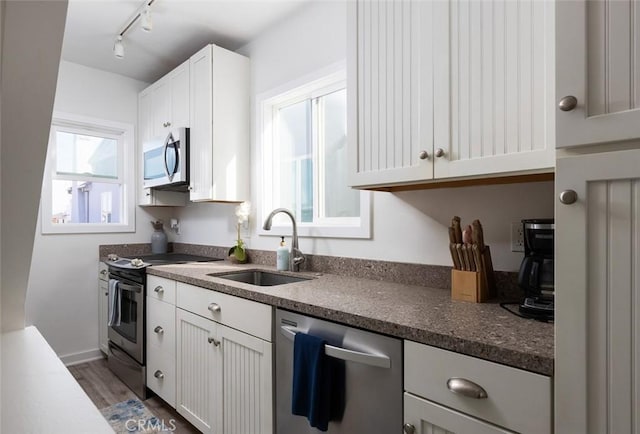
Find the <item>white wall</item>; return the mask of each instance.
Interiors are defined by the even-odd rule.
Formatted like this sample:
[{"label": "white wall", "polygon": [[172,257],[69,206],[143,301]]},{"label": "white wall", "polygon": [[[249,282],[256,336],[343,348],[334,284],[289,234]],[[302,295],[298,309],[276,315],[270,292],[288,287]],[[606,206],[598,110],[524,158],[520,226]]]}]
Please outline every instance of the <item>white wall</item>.
[{"label": "white wall", "polygon": [[[526,218],[553,217],[553,182],[538,183],[428,190],[394,194],[377,192],[373,194],[373,237],[369,240],[327,239],[301,239],[301,250],[308,253],[440,265],[451,265],[448,244],[447,227],[452,216],[459,215],[467,223],[478,217],[484,225],[486,242],[491,245],[495,269],[516,272],[523,254],[510,252],[510,223]],[[344,2],[313,2],[238,51],[252,59],[252,95],[255,96],[323,68],[346,59],[346,7]],[[182,232],[177,241],[200,244],[232,245],[235,239],[234,205],[212,204],[192,204],[187,208],[177,210],[175,214],[180,220]],[[274,250],[278,247],[278,237],[254,235],[261,222],[255,222],[255,210],[259,203],[257,183],[254,176],[252,180],[253,204],[252,238],[246,239],[250,248]],[[252,174],[256,173],[258,161],[252,161],[253,169]],[[256,155],[255,138],[251,155]]]},{"label": "white wall", "polygon": [[[159,219],[168,220],[171,211],[167,209],[144,209],[136,206],[136,233],[42,235],[38,218],[27,297],[27,323],[36,325],[57,354],[67,362],[97,354],[98,344],[98,299],[97,280],[98,248],[99,244],[144,243],[149,242],[153,229],[149,221]],[[147,83],[72,63],[61,61],[54,110],[114,121],[137,124],[137,94]]]},{"label": "white wall", "polygon": [[2,304],[2,332],[23,328],[25,324],[25,301],[38,204],[55,88],[66,14],[67,1],[31,1],[9,1],[4,4],[2,52],[2,102],[4,109],[2,119],[2,168],[1,172],[2,200],[2,268],[1,272]]}]

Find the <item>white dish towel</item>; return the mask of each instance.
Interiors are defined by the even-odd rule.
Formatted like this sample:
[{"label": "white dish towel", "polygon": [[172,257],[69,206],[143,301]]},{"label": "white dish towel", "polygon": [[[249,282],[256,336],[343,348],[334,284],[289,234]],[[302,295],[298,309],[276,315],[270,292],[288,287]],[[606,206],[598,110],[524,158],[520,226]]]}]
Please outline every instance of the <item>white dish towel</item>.
[{"label": "white dish towel", "polygon": [[120,326],[121,318],[121,290],[119,287],[120,282],[116,279],[110,279],[108,286],[108,326]]}]

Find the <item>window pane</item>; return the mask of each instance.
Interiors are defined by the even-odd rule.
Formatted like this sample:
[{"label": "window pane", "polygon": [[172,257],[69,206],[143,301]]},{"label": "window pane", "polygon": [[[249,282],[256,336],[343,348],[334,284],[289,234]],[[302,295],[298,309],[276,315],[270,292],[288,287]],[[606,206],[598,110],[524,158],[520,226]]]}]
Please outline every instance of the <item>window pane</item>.
[{"label": "window pane", "polygon": [[101,137],[58,131],[56,133],[56,170],[57,174],[65,174],[82,175],[115,179],[118,177],[117,164],[117,141],[113,139]]},{"label": "window pane", "polygon": [[323,140],[320,144],[321,160],[323,165],[321,169],[324,173],[324,184],[320,194],[324,201],[323,217],[359,217],[360,212],[359,191],[349,188],[347,184],[348,157],[347,152],[346,117],[346,88],[321,97],[323,110],[320,118],[325,120],[320,126]]},{"label": "window pane", "polygon": [[[308,99],[279,109],[278,116],[277,140],[275,150],[276,177],[279,181],[274,206],[288,208],[294,213],[297,221],[306,222],[313,222],[313,169],[311,131],[311,101]],[[275,224],[287,224],[287,216],[277,215]]]},{"label": "window pane", "polygon": [[56,224],[73,223],[122,223],[120,218],[122,202],[121,198],[122,184],[75,181],[52,180],[52,223]]}]

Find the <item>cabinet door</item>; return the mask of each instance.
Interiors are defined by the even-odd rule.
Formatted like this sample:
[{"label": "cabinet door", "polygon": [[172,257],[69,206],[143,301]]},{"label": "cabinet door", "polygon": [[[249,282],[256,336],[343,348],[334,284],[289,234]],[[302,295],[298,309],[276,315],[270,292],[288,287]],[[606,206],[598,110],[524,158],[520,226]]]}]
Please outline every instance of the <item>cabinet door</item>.
[{"label": "cabinet door", "polygon": [[562,147],[634,139],[640,137],[640,33],[640,2],[636,0],[555,1],[557,14],[556,60],[556,105],[566,96],[573,96],[578,100],[575,109],[567,111],[556,109],[557,137],[557,146]]},{"label": "cabinet door", "polygon": [[190,127],[190,87],[189,82],[190,78],[189,67],[189,62],[188,60],[171,72],[170,81],[171,96],[170,94],[171,113],[170,122],[172,127]]},{"label": "cabinet door", "polygon": [[190,152],[190,199],[194,201],[211,199],[212,193],[212,85],[212,57],[211,46],[207,46],[190,58],[190,93],[191,115]]},{"label": "cabinet door", "polygon": [[404,393],[404,432],[407,434],[466,434],[470,433],[477,434],[507,434],[512,432],[484,422],[469,416],[420,398],[408,393]]},{"label": "cabinet door", "polygon": [[153,137],[159,137],[167,134],[168,129],[171,125],[171,82],[169,78],[165,77],[156,83],[152,91],[152,128]]},{"label": "cabinet door", "polygon": [[577,192],[577,202],[556,205],[556,292],[555,433],[629,433],[638,431],[637,413],[640,400],[640,287],[640,155],[640,150],[633,150],[560,158],[557,163],[556,185],[558,195],[569,190]]},{"label": "cabinet door", "polygon": [[153,205],[153,200],[151,188],[144,188],[144,170],[143,147],[145,142],[153,137],[153,128],[152,97],[152,92],[148,89],[139,94],[138,103],[138,143],[137,147],[138,159],[138,171],[136,177],[138,185],[138,204],[143,206],[148,205]]},{"label": "cabinet door", "polygon": [[175,327],[176,323],[175,306],[147,295],[146,300],[147,316],[146,320],[147,372],[147,386],[156,393],[171,406],[175,408],[176,368],[176,352]]},{"label": "cabinet door", "polygon": [[[107,354],[108,346],[108,330],[107,326],[108,320],[108,281],[101,278],[98,280],[99,318],[99,349],[105,354]],[[107,269],[105,263],[100,263],[100,272]]]},{"label": "cabinet door", "polygon": [[434,70],[434,178],[445,178],[553,168],[555,164],[554,97],[553,79],[554,69],[554,2],[534,0],[497,0],[491,2],[471,1],[435,2],[433,15],[440,18],[434,22],[435,41],[434,46],[435,65]]},{"label": "cabinet door", "polygon": [[234,329],[220,325],[219,331],[222,353],[222,419],[222,426],[218,426],[218,433],[231,434],[257,433],[268,434],[273,433],[272,376],[272,344]]},{"label": "cabinet door", "polygon": [[440,24],[434,14],[435,2],[411,1],[382,2],[367,0],[348,2],[348,22],[353,24],[348,27],[348,103],[350,186],[380,185],[433,179],[432,153],[434,112],[433,108],[434,76],[434,33]]},{"label": "cabinet door", "polygon": [[221,386],[220,382],[221,356],[219,349],[219,340],[215,335],[215,323],[211,321],[180,309],[176,309],[176,332],[177,344],[176,351],[177,361],[176,410],[199,430],[205,433],[222,433],[217,427],[222,423],[216,413],[221,413]]}]

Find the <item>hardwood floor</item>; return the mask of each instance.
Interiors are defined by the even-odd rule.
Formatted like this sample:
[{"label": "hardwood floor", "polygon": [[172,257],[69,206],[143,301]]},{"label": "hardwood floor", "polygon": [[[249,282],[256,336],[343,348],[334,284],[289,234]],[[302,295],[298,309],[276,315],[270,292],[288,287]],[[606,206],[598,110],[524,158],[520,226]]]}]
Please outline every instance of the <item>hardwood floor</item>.
[{"label": "hardwood floor", "polygon": [[[108,369],[106,359],[102,359],[67,367],[71,373],[97,407],[101,409],[122,401],[138,397]],[[154,396],[142,402],[150,411],[168,427],[177,427],[172,433],[183,434],[200,433],[197,429],[190,424],[171,407],[158,397]]]}]

